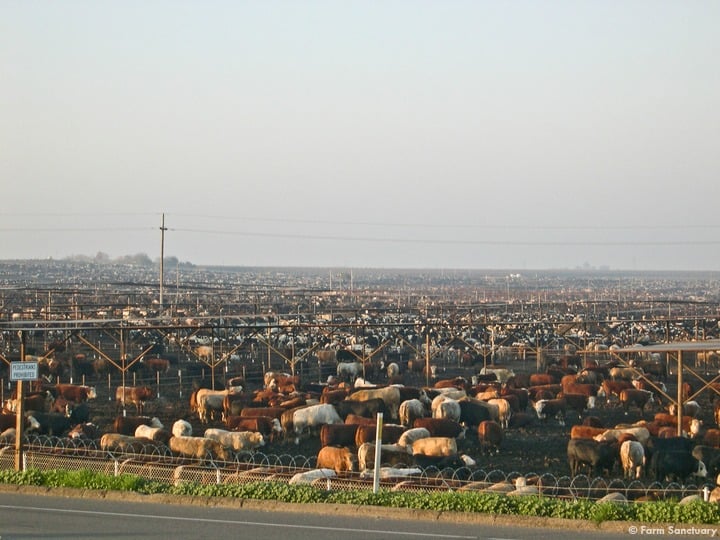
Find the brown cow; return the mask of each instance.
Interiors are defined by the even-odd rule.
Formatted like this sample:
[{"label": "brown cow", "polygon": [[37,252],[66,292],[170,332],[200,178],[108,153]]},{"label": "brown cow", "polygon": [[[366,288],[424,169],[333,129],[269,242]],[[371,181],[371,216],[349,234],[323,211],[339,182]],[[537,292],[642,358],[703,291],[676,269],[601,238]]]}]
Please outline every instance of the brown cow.
[{"label": "brown cow", "polygon": [[593,439],[595,436],[600,435],[605,432],[608,428],[586,426],[580,425],[574,425],[571,429],[570,435],[571,439]]},{"label": "brown cow", "polygon": [[121,386],[116,389],[116,409],[118,410],[128,404],[135,404],[137,415],[142,415],[144,411],[146,401],[154,399],[154,394],[151,388],[146,386]]},{"label": "brown cow", "polygon": [[[382,432],[381,439],[382,444],[395,444],[406,429],[404,426],[395,424],[384,424],[382,427]],[[375,442],[376,436],[376,426],[370,425],[358,425],[357,428],[355,438],[355,446],[359,447],[361,445],[366,442]]]},{"label": "brown cow", "polygon": [[125,435],[134,435],[135,432],[138,426],[145,425],[152,427],[158,427],[160,428],[164,427],[158,418],[145,416],[117,416],[113,423],[113,432]]},{"label": "brown cow", "polygon": [[261,433],[267,440],[271,441],[283,432],[279,419],[265,416],[249,417],[245,417],[232,415],[225,418],[225,424],[228,430],[233,431],[251,431]]},{"label": "brown cow", "polygon": [[501,443],[502,443],[504,436],[503,430],[499,423],[491,420],[487,420],[480,423],[477,430],[481,451],[483,454],[488,453],[499,453]]},{"label": "brown cow", "polygon": [[[321,447],[330,446],[350,446],[355,445],[356,434],[360,425],[356,424],[325,424],[321,426],[320,433],[320,441]],[[374,426],[369,426],[374,429]]]},{"label": "brown cow", "polygon": [[323,446],[320,450],[317,457],[317,468],[322,468],[333,469],[337,473],[353,471],[357,469],[357,459],[354,453],[346,447]]},{"label": "brown cow", "polygon": [[80,403],[91,399],[95,399],[97,395],[95,388],[90,386],[69,384],[61,384],[59,383],[55,385],[56,389],[56,397],[62,397],[74,403]]},{"label": "brown cow", "polygon": [[463,438],[467,429],[454,420],[441,418],[417,418],[413,423],[413,428],[426,428],[433,437],[446,437]]},{"label": "brown cow", "polygon": [[652,392],[645,390],[641,390],[633,388],[631,389],[624,389],[620,392],[619,399],[627,416],[630,406],[636,406],[640,408],[641,414],[643,414],[645,406],[653,404],[654,400]]},{"label": "brown cow", "polygon": [[246,417],[265,416],[280,419],[285,409],[278,407],[245,407],[240,412],[240,416]]}]

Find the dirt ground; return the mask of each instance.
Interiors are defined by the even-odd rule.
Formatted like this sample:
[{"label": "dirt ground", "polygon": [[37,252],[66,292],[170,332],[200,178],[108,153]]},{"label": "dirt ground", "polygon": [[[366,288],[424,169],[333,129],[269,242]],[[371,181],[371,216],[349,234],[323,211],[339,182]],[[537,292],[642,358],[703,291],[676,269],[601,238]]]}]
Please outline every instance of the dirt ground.
[{"label": "dirt ground", "polygon": [[[533,419],[530,425],[506,430],[500,453],[491,455],[483,455],[480,450],[476,433],[469,429],[465,440],[459,442],[459,451],[475,459],[478,467],[486,471],[498,470],[508,474],[516,472],[524,475],[530,473],[544,474],[549,473],[557,477],[568,476],[570,472],[567,462],[566,451],[571,426],[582,423],[582,417],[569,410],[566,425],[562,426],[554,419],[540,421],[529,407],[526,413]],[[200,434],[208,427],[224,427],[220,421],[212,421],[206,425],[200,424],[196,414],[191,413],[189,407],[190,387],[185,388],[181,397],[178,386],[169,385],[161,389],[161,397],[148,403],[146,414],[158,417],[168,428],[177,419],[183,418],[192,423],[194,434]],[[620,423],[632,423],[641,419],[652,420],[653,414],[665,408],[656,405],[642,415],[638,409],[632,410],[626,415],[617,403],[604,404],[599,401],[600,407],[583,413],[583,417],[590,415],[598,417],[606,427],[612,427]],[[114,401],[108,399],[109,389],[106,385],[98,384],[98,398],[92,404],[92,421],[99,426],[101,433],[111,431],[116,409]],[[293,441],[272,443],[261,450],[266,454],[315,457],[320,447],[318,437],[303,439],[298,446]],[[712,406],[707,396],[702,396],[700,400],[704,406],[703,421],[706,426],[715,427],[712,418]],[[674,396],[675,388],[668,383],[669,394]],[[622,473],[618,466],[613,476],[622,477]],[[132,408],[127,411],[128,416],[136,412]],[[423,380],[416,383],[422,386]]]}]

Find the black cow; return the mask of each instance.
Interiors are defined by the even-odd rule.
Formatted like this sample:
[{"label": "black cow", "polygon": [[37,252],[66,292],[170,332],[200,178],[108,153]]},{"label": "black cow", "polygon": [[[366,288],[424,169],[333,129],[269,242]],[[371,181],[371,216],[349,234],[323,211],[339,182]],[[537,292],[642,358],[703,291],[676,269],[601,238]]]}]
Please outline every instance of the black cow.
[{"label": "black cow", "polygon": [[692,451],[692,456],[701,461],[706,465],[708,476],[714,478],[720,473],[720,448],[703,445],[696,445]]},{"label": "black cow", "polygon": [[646,444],[646,475],[651,476],[651,467],[652,455],[656,452],[660,451],[673,452],[683,452],[690,455],[695,444],[695,440],[687,437],[676,437],[667,438],[657,437],[651,437]]},{"label": "black cow", "polygon": [[696,458],[691,454],[683,451],[670,451],[658,450],[653,453],[650,464],[650,470],[656,481],[660,482],[667,478],[676,480],[682,482],[693,474],[702,477],[707,477],[707,469],[704,463]]},{"label": "black cow", "polygon": [[368,418],[375,418],[378,412],[382,412],[385,416],[387,409],[384,400],[381,398],[372,398],[364,401],[358,400],[344,400],[337,403],[335,407],[340,417],[344,419],[350,414],[354,414],[358,416],[362,416]]},{"label": "black cow", "polygon": [[489,408],[472,400],[462,399],[459,402],[461,411],[460,418],[460,422],[465,425],[471,427],[477,427],[484,421],[491,420]]},{"label": "black cow", "polygon": [[572,439],[568,442],[567,451],[567,455],[571,473],[573,476],[577,475],[582,465],[589,466],[593,474],[600,477],[604,471],[611,472],[619,455],[617,444],[600,443],[591,439]]},{"label": "black cow", "polygon": [[53,436],[60,436],[69,431],[74,425],[71,418],[62,413],[45,412],[35,411],[29,411],[29,414],[35,418],[39,422],[40,426],[37,433]]}]

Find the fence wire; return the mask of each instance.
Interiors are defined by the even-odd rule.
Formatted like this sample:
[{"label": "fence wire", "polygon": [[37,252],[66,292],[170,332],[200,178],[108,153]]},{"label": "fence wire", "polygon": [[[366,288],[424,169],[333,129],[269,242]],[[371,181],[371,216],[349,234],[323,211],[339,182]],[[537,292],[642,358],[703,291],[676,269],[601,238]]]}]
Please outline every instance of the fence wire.
[{"label": "fence wire", "polygon": [[[141,445],[129,451],[102,450],[96,440],[60,438],[49,436],[31,436],[25,438],[23,457],[24,467],[42,470],[85,470],[108,475],[133,474],[150,480],[171,484],[190,482],[202,484],[240,484],[263,481],[290,482],[296,475],[315,470],[316,458],[299,455],[246,452],[236,453],[233,461],[220,461],[209,456],[202,460],[174,456],[167,446],[154,444]],[[649,480],[594,477],[583,475],[558,477],[549,473],[521,473],[463,467],[458,469],[430,467],[423,468],[383,468],[380,472],[380,488],[389,490],[421,493],[437,491],[465,491],[499,493],[509,495],[532,495],[573,500],[598,500],[610,494],[621,493],[628,501],[651,500],[678,500],[691,495],[703,495],[715,487],[712,483],[698,484],[663,483]],[[373,471],[326,474],[312,480],[311,484],[327,490],[373,490]],[[0,445],[0,469],[14,469],[15,441],[2,441]]]}]

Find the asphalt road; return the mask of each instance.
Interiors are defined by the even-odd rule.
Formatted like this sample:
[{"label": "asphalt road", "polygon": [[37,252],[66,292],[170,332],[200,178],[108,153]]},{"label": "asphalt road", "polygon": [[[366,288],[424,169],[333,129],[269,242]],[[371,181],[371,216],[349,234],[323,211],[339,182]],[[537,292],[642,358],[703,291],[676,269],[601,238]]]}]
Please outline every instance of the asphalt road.
[{"label": "asphalt road", "polygon": [[261,504],[250,504],[255,508],[234,507],[203,504],[179,504],[171,502],[140,500],[143,496],[127,497],[117,501],[111,494],[94,498],[90,492],[67,495],[25,493],[21,492],[0,491],[0,540],[65,539],[125,540],[130,539],[196,540],[202,538],[250,538],[266,540],[287,540],[296,538],[318,540],[428,539],[432,538],[453,540],[457,539],[520,540],[551,537],[555,540],[592,539],[602,540],[628,538],[630,524],[606,528],[579,522],[568,522],[557,528],[524,524],[515,527],[510,519],[502,524],[493,524],[490,519],[467,516],[457,519],[435,513],[418,514],[411,511],[389,512],[371,507],[355,507],[350,510],[332,506],[310,505],[303,512],[301,505],[273,506],[270,510],[261,509]]}]

